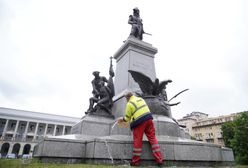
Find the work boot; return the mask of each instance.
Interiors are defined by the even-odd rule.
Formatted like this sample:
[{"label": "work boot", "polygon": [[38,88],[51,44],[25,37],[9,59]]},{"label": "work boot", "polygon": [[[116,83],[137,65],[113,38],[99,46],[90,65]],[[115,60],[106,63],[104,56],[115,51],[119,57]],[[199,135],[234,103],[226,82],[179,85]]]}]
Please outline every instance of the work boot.
[{"label": "work boot", "polygon": [[163,165],[163,162],[158,162],[157,165],[159,167],[163,167],[164,163]]}]

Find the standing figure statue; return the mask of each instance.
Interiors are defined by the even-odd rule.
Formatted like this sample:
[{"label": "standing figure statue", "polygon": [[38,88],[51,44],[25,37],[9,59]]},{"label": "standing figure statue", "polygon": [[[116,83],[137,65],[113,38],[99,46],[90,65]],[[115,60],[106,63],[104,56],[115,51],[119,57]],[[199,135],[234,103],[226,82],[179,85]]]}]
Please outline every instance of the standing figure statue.
[{"label": "standing figure statue", "polygon": [[132,36],[139,39],[140,40],[144,39],[143,38],[143,34],[145,33],[143,29],[143,25],[142,20],[140,17],[140,13],[138,8],[137,7],[133,9],[133,15],[130,15],[129,17],[128,24],[131,24],[132,26],[130,36]]},{"label": "standing figure statue", "polygon": [[94,98],[98,99],[100,96],[100,90],[103,85],[106,85],[104,84],[108,82],[108,79],[107,81],[106,77],[98,75],[101,73],[99,71],[95,71],[92,73],[94,76],[94,78],[91,83],[93,88],[93,89],[92,93]]},{"label": "standing figure statue", "polygon": [[93,111],[93,106],[96,101],[97,103],[100,98],[101,88],[105,85],[105,81],[106,83],[108,82],[106,78],[106,77],[98,75],[101,73],[98,71],[94,71],[92,74],[94,75],[94,79],[91,82],[93,88],[92,95],[93,93],[93,97],[90,98],[89,101],[90,102],[89,107],[87,111],[88,112],[84,112],[87,114]]},{"label": "standing figure statue", "polygon": [[94,78],[91,83],[92,83],[93,91],[92,90],[93,97],[90,98],[89,101],[90,104],[88,109],[85,113],[85,114],[94,113],[99,114],[103,112],[104,111],[111,115],[111,109],[113,104],[113,100],[112,99],[115,94],[113,80],[114,74],[112,66],[112,56],[111,58],[111,62],[109,72],[109,79],[103,76],[99,76],[100,72],[96,71],[93,72]]}]

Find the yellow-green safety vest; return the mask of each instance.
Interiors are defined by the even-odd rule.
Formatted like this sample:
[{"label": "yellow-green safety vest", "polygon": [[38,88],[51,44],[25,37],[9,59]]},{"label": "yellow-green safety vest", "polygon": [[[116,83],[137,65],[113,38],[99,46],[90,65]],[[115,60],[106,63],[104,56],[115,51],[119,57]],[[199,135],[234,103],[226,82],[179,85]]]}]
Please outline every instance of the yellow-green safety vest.
[{"label": "yellow-green safety vest", "polygon": [[136,120],[149,113],[150,113],[150,112],[149,108],[144,100],[145,99],[143,99],[139,97],[137,97],[133,95],[133,96],[130,97],[130,99],[127,104],[126,107],[124,119],[125,121],[129,121],[131,123]]}]

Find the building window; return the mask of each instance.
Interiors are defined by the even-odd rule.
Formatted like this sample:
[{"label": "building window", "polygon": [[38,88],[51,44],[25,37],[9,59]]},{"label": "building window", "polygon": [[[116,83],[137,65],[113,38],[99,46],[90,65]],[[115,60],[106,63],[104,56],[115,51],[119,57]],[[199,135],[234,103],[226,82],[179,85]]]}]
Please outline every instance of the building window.
[{"label": "building window", "polygon": [[51,127],[48,127],[47,133],[50,133],[51,131]]},{"label": "building window", "polygon": [[206,142],[210,143],[214,143],[214,139],[206,139]]},{"label": "building window", "polygon": [[24,129],[25,125],[26,124],[21,124],[20,130],[22,131]]},{"label": "building window", "polygon": [[33,141],[33,138],[35,137],[31,136],[27,136],[26,141]]},{"label": "building window", "polygon": [[33,131],[34,127],[34,125],[31,125],[30,127],[30,131]]},{"label": "building window", "polygon": [[15,127],[16,125],[16,123],[11,123],[11,129]]},{"label": "building window", "polygon": [[43,126],[39,126],[39,132],[42,132]]}]

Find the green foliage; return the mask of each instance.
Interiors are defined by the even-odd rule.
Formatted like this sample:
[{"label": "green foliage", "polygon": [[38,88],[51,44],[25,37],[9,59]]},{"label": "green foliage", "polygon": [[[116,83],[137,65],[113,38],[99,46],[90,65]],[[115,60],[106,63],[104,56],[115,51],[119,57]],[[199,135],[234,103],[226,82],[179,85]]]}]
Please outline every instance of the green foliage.
[{"label": "green foliage", "polygon": [[24,162],[24,160],[20,159],[0,159],[0,168],[114,168],[119,167],[117,168],[126,167],[126,166],[107,165],[93,165],[85,164],[66,164],[48,163],[42,163],[38,160],[36,159],[32,159],[28,161],[30,162]]},{"label": "green foliage", "polygon": [[231,148],[231,140],[233,139],[234,135],[234,122],[227,122],[223,124],[222,123],[221,129],[223,133],[224,134],[222,134],[225,145],[227,147]]},{"label": "green foliage", "polygon": [[231,147],[233,150],[235,155],[235,159],[238,164],[248,164],[248,112],[242,112],[233,122],[229,122],[222,125],[223,138],[226,146],[229,147]]},{"label": "green foliage", "polygon": [[236,159],[238,163],[243,164],[248,164],[248,112],[244,112],[235,120],[234,121],[235,128],[235,132],[233,140],[231,142],[231,146],[232,146],[234,150],[236,155]]},{"label": "green foliage", "polygon": [[[34,159],[30,160],[30,162],[26,164],[23,163],[23,160],[19,159],[0,159],[0,168],[126,168],[131,166],[123,165],[98,165],[90,164],[92,165],[86,164],[65,164],[47,163],[42,163],[38,160]],[[248,166],[246,165],[238,165],[234,167],[231,168],[247,168]],[[171,168],[174,167],[172,162],[169,161],[165,164]],[[180,168],[186,168],[184,167],[177,167]],[[146,167],[151,167],[149,166],[143,166]],[[216,168],[218,168],[217,166]]]}]

